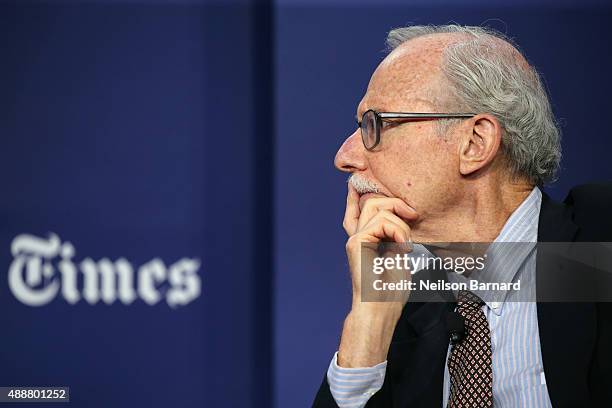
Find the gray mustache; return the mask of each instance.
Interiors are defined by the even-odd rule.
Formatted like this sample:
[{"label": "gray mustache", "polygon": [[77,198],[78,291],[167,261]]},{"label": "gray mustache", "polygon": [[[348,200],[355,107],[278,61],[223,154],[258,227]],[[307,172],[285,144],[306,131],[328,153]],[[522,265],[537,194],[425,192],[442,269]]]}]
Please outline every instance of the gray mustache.
[{"label": "gray mustache", "polygon": [[353,174],[349,177],[348,182],[351,183],[356,190],[359,194],[372,193],[378,193],[381,191],[376,184],[370,181],[365,178],[355,174]]}]

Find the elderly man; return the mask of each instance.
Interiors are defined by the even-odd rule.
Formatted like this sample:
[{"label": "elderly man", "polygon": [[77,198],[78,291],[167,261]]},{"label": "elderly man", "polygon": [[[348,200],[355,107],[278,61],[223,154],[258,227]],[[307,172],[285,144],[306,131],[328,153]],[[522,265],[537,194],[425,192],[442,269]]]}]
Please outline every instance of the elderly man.
[{"label": "elderly man", "polygon": [[[565,304],[525,302],[486,302],[466,292],[453,303],[362,302],[361,251],[363,243],[394,242],[479,242],[610,241],[612,225],[608,211],[612,196],[606,186],[586,186],[574,189],[565,205],[553,202],[538,188],[554,178],[561,157],[559,132],[547,96],[536,71],[509,40],[489,29],[453,25],[445,26],[413,26],[392,30],[387,39],[391,52],[373,73],[366,93],[357,109],[358,127],[337,152],[335,167],[350,174],[344,226],[349,237],[346,246],[353,286],[353,304],[343,326],[338,352],[334,355],[313,406],[320,407],[547,407],[610,406],[612,402],[612,330],[610,304],[593,303]],[[507,281],[533,279],[536,272],[536,253],[530,252],[507,268]],[[458,345],[450,345],[446,319],[449,310],[461,313],[467,326],[467,337]]]}]

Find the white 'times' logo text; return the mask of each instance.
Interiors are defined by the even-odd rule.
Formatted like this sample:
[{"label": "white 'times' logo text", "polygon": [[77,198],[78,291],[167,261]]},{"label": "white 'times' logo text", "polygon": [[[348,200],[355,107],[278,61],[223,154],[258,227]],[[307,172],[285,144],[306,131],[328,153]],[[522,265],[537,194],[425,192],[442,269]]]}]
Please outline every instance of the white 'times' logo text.
[{"label": "white 'times' logo text", "polygon": [[156,258],[140,266],[135,274],[135,269],[130,262],[123,258],[112,261],[106,258],[95,261],[87,257],[77,264],[73,260],[75,249],[70,242],[62,242],[56,234],[51,233],[47,239],[25,234],[15,237],[11,245],[11,252],[14,258],[10,266],[8,276],[9,287],[14,296],[23,303],[30,306],[42,306],[52,301],[59,294],[68,304],[75,304],[82,299],[92,306],[100,301],[110,305],[118,301],[128,306],[138,298],[149,305],[155,305],[165,297],[166,303],[171,307],[186,305],[198,297],[201,291],[201,281],[198,272],[201,262],[197,259],[183,258],[167,267],[161,259]]}]

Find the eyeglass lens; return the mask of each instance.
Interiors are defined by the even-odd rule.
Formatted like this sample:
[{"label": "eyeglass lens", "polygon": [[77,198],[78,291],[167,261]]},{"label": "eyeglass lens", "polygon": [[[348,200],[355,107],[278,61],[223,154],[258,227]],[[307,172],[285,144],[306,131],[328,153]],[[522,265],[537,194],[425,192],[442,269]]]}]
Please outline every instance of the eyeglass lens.
[{"label": "eyeglass lens", "polygon": [[369,110],[364,113],[362,117],[361,126],[362,139],[366,149],[372,149],[376,145],[377,141],[377,125],[376,116],[375,111]]}]

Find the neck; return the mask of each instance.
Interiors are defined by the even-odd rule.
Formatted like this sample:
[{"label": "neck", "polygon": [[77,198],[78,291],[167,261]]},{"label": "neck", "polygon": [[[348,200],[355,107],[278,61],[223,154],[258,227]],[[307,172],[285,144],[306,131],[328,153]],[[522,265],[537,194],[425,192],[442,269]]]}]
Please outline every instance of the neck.
[{"label": "neck", "polygon": [[499,182],[499,179],[474,185],[456,198],[452,205],[437,213],[428,214],[413,227],[413,241],[418,242],[492,242],[499,234],[510,216],[528,196],[533,189],[533,185],[523,181],[515,181]]}]

